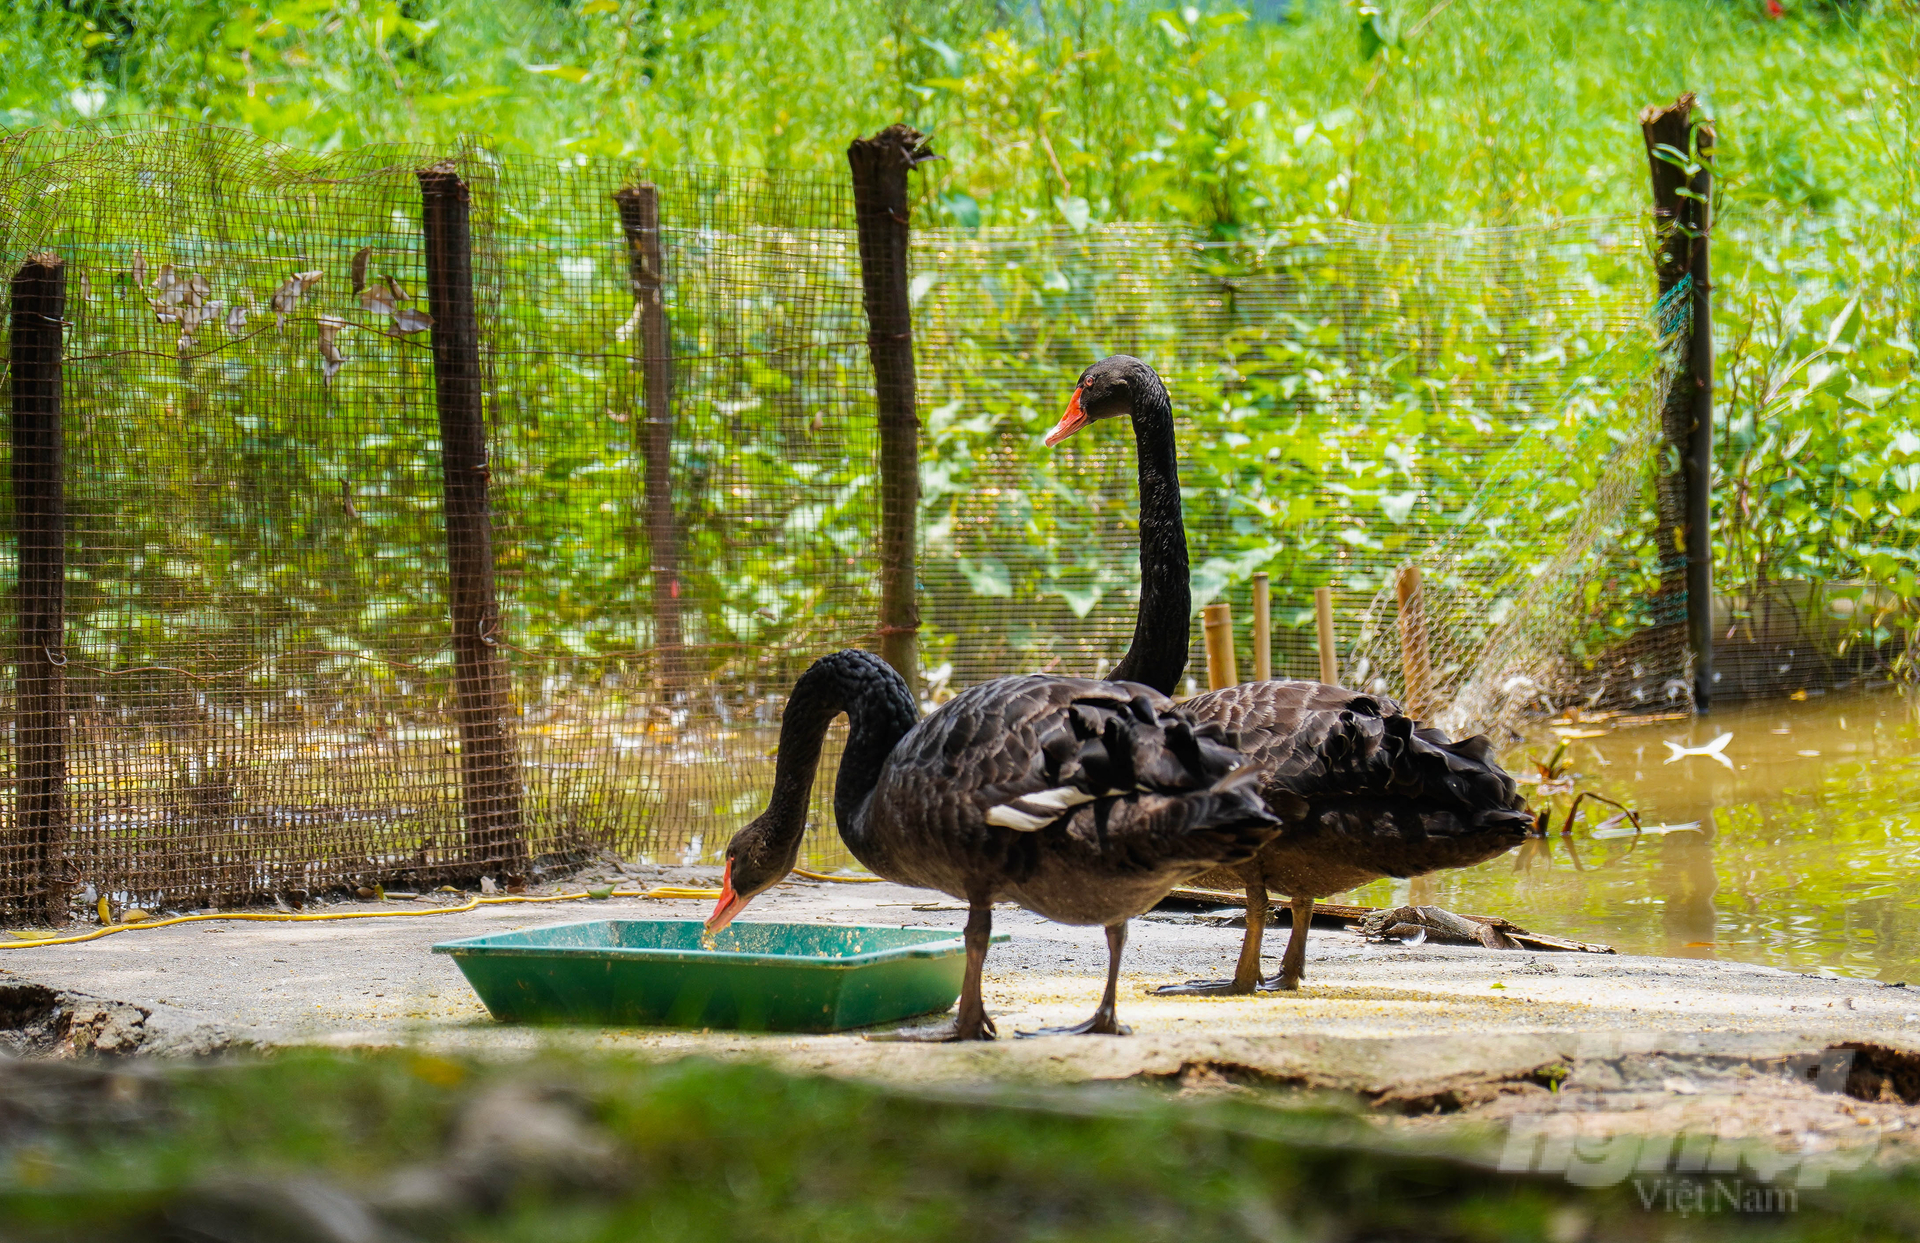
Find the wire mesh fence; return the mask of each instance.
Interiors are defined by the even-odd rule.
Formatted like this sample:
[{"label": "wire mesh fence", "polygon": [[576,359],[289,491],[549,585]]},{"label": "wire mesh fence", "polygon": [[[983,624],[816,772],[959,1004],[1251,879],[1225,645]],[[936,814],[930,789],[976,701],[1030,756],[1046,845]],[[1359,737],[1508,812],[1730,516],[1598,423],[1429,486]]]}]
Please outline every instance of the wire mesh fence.
[{"label": "wire mesh fence", "polygon": [[[833,177],[387,148],[309,157],[215,130],[132,129],[13,136],[0,146],[7,272],[56,258],[64,305],[34,320],[16,282],[8,372],[13,431],[1,560],[16,589],[16,637],[0,766],[16,786],[0,817],[0,912],[56,915],[80,887],[160,906],[226,904],[290,890],[500,874],[608,850],[672,861],[709,858],[764,797],[785,689],[822,652],[881,642],[877,407],[851,190]],[[1349,680],[1405,687],[1379,596],[1410,561],[1428,566],[1430,658],[1459,724],[1494,724],[1569,695],[1645,709],[1686,673],[1652,539],[1649,424],[1673,338],[1648,321],[1640,222],[1602,219],[1531,230],[1423,230],[1304,225],[1232,244],[1177,227],[916,231],[910,288],[920,407],[919,644],[928,697],[1012,670],[1103,673],[1126,647],[1138,579],[1132,446],[1117,428],[1041,446],[1083,366],[1108,352],[1136,353],[1163,371],[1175,398],[1198,603],[1232,597],[1255,569],[1274,577],[1277,674],[1314,675],[1310,591],[1331,585]],[[1513,681],[1518,665],[1479,658],[1525,618],[1536,649],[1528,691],[1479,704],[1469,690]],[[27,519],[65,507],[58,540]],[[471,341],[461,341],[460,280],[471,293]],[[63,604],[53,634],[34,599]],[[814,819],[831,826],[825,772]],[[814,857],[835,860],[829,827]]]},{"label": "wire mesh fence", "polygon": [[[214,130],[47,137],[13,164],[7,254],[57,253],[64,271],[65,631],[47,646],[65,679],[63,696],[64,798],[65,841],[50,846],[22,821],[9,825],[0,876],[7,907],[55,911],[75,886],[172,905],[222,903],[285,890],[510,871],[599,848],[701,853],[704,833],[755,798],[783,688],[814,653],[869,638],[871,398],[844,188],[806,177],[512,161],[481,152],[368,151],[314,160]],[[434,169],[464,196],[479,347],[468,365],[441,357],[450,324],[448,290],[437,288],[421,170]],[[671,342],[671,409],[647,398],[647,333]],[[616,192],[643,190],[667,226],[648,239]],[[649,525],[648,470],[671,480],[670,526]],[[458,530],[459,490],[478,480],[479,545]],[[465,384],[486,426],[449,423],[449,393]],[[9,771],[34,745],[16,731]],[[26,565],[23,527],[8,560]]]},{"label": "wire mesh fence", "polygon": [[[962,683],[1033,664],[1100,673],[1118,658],[1132,630],[1137,498],[1131,447],[1118,432],[1077,437],[1050,463],[1039,441],[1086,362],[1107,352],[1135,353],[1160,367],[1175,399],[1196,605],[1238,593],[1254,571],[1269,573],[1276,604],[1275,675],[1318,676],[1312,591],[1332,588],[1337,639],[1351,684],[1406,692],[1397,643],[1384,643],[1379,596],[1408,564],[1428,567],[1428,640],[1435,662],[1426,708],[1448,709],[1452,727],[1490,730],[1564,698],[1686,708],[1684,641],[1670,631],[1686,600],[1663,595],[1646,489],[1678,325],[1647,320],[1640,222],[1607,219],[1528,229],[1442,230],[1303,225],[1240,244],[1211,241],[1197,230],[1162,225],[926,239],[914,284],[928,367],[924,520],[929,659]],[[1473,672],[1476,658],[1499,625],[1537,630],[1543,654]],[[1581,659],[1635,638],[1639,673],[1613,689]],[[1492,700],[1466,683],[1526,679]],[[1604,566],[1610,590],[1589,600],[1579,588]]]}]

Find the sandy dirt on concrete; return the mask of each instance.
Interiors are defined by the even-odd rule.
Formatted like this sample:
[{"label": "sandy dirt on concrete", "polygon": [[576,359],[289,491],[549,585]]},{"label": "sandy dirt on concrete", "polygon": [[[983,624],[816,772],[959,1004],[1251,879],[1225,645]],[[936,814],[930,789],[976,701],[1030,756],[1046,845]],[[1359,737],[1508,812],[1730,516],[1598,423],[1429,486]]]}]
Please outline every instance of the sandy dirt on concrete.
[{"label": "sandy dirt on concrete", "polygon": [[[1017,1032],[1074,1022],[1093,1010],[1105,976],[1102,930],[1055,925],[1013,908],[995,910],[995,929],[1012,936],[989,955],[985,1000],[1004,1038],[990,1044],[936,1046],[869,1042],[859,1033],[812,1035],[510,1026],[492,1021],[449,957],[429,952],[440,941],[586,919],[704,918],[711,900],[615,900],[483,908],[460,915],[312,923],[203,923],[121,933],[89,944],[0,951],[0,1048],[55,1056],[87,1052],[195,1055],[231,1048],[404,1046],[451,1053],[520,1057],[551,1049],[758,1058],[798,1072],[844,1075],[940,1091],[1019,1083],[1029,1090],[1123,1079],[1185,1094],[1238,1093],[1285,1102],[1331,1093],[1396,1127],[1487,1122],[1490,1161],[1505,1134],[1551,1132],[1563,1146],[1617,1135],[1700,1130],[1826,1153],[1909,1153],[1920,1110],[1920,990],[1708,960],[1371,944],[1352,932],[1312,930],[1307,985],[1300,993],[1237,997],[1151,997],[1151,984],[1229,974],[1243,934],[1204,914],[1157,913],[1135,921],[1125,960],[1119,1013],[1133,1036],[1013,1038]],[[888,884],[847,885],[794,881],[756,899],[747,918],[961,929],[964,909],[941,895]],[[626,886],[716,883],[711,872],[677,869],[573,878],[568,889],[610,878]],[[412,903],[349,903],[329,910],[412,909]],[[1268,931],[1271,972],[1287,933]]]},{"label": "sandy dirt on concrete", "polygon": [[[1003,1039],[969,1046],[874,1043],[856,1032],[825,1036],[510,1026],[492,1020],[449,956],[430,954],[433,943],[590,918],[704,918],[711,899],[614,899],[490,907],[464,914],[289,924],[210,922],[127,932],[89,943],[0,951],[0,1053],[202,1055],[225,1049],[396,1047],[518,1060],[544,1051],[763,1060],[794,1072],[847,1076],[924,1091],[1066,1093],[1123,1081],[1181,1095],[1235,1095],[1282,1106],[1331,1102],[1393,1132],[1444,1130],[1492,1165],[1585,1178],[1616,1178],[1615,1164],[1682,1169],[1695,1144],[1700,1162],[1797,1178],[1920,1157],[1920,989],[1808,976],[1745,963],[1376,943],[1339,930],[1312,930],[1304,990],[1242,997],[1153,997],[1145,987],[1231,972],[1242,933],[1215,914],[1154,913],[1134,921],[1118,1007],[1133,1037],[1015,1036],[1088,1016],[1104,982],[1106,947],[1099,928],[1067,928],[1015,909],[995,909],[995,930],[1011,936],[987,958],[987,1004]],[[757,898],[746,918],[960,929],[967,913],[944,895],[883,884],[791,884]],[[628,888],[717,882],[711,871],[675,869],[571,878],[568,891],[608,879]],[[423,908],[393,901],[329,906],[330,912]],[[1267,931],[1268,971],[1275,970],[1287,930]]]},{"label": "sandy dirt on concrete", "polygon": [[[1120,1014],[1141,1046],[1186,1039],[1339,1037],[1348,1039],[1567,1032],[1767,1033],[1813,1039],[1867,1039],[1920,1048],[1920,989],[1891,988],[1872,981],[1803,976],[1755,965],[1698,960],[1365,943],[1357,934],[1316,928],[1310,933],[1308,983],[1299,993],[1238,997],[1155,997],[1144,991],[1154,984],[1230,973],[1242,933],[1194,915],[1158,911],[1134,922],[1123,968]],[[0,985],[27,984],[153,1010],[156,1042],[212,1043],[421,1042],[475,1047],[524,1047],[556,1033],[494,1024],[449,957],[428,952],[436,942],[576,920],[705,917],[710,900],[614,900],[483,908],[460,915],[312,923],[205,923],[126,932],[88,944],[0,951]],[[1101,929],[1060,926],[1008,906],[995,911],[995,930],[1012,936],[989,954],[985,999],[1003,1034],[1083,1019],[1098,1000],[1107,960]],[[885,883],[856,885],[794,881],[756,899],[746,918],[961,929],[965,910],[951,898]],[[900,1055],[850,1035],[799,1037],[647,1031],[561,1033],[614,1046],[847,1048],[884,1058]],[[715,884],[711,872],[673,869],[641,874],[639,884]],[[429,904],[347,903],[328,910],[406,910]],[[1270,929],[1264,945],[1273,971],[1287,931]],[[1003,1057],[1034,1042],[1002,1040],[987,1055]],[[568,883],[572,889],[603,879],[591,874]]]}]

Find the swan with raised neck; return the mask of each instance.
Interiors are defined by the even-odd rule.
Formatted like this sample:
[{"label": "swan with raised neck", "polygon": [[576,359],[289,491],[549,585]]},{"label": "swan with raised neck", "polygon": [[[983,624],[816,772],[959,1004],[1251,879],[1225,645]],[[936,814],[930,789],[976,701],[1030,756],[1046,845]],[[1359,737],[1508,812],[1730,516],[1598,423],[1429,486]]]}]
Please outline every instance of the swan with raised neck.
[{"label": "swan with raised neck", "polygon": [[[1246,864],[1204,875],[1191,882],[1200,888],[1245,886],[1249,916],[1233,979],[1191,982],[1155,992],[1243,993],[1297,989],[1303,977],[1314,900],[1383,876],[1409,877],[1479,863],[1503,853],[1537,830],[1512,777],[1500,767],[1485,737],[1456,741],[1411,719],[1390,699],[1306,681],[1284,679],[1240,684],[1196,696],[1181,706],[1196,718],[1225,729],[1257,764],[1269,809],[1289,820],[1287,828]],[[1135,636],[1122,668],[1165,661],[1163,668],[1183,669],[1189,632],[1184,537],[1180,539],[1179,621],[1171,619],[1174,586],[1166,575],[1165,533],[1182,531],[1170,409],[1157,376],[1137,359],[1115,355],[1088,367],[1047,443],[1055,445],[1091,422],[1129,412],[1133,416],[1140,471],[1142,591]],[[1269,888],[1291,897],[1293,926],[1279,975],[1261,979],[1261,948]],[[1170,659],[1174,643],[1181,645],[1178,667]]]},{"label": "swan with raised neck", "polygon": [[1112,355],[1084,370],[1060,422],[1046,437],[1046,445],[1054,446],[1092,422],[1126,415],[1132,421],[1137,451],[1141,591],[1134,635],[1125,656],[1107,676],[1111,680],[1140,682],[1168,695],[1176,693],[1185,673],[1190,651],[1191,591],[1171,402],[1164,384],[1151,366],[1132,356]]}]

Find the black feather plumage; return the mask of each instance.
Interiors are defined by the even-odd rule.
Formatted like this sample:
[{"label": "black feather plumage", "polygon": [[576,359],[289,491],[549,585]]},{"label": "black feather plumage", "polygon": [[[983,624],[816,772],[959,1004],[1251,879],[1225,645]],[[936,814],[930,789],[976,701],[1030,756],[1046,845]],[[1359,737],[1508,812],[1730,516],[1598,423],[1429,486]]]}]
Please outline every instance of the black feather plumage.
[{"label": "black feather plumage", "polygon": [[797,859],[822,739],[833,718],[845,711],[851,726],[835,789],[835,822],[852,854],[875,873],[899,883],[942,891],[969,903],[969,973],[955,1030],[968,1039],[992,1033],[979,999],[979,971],[994,901],[1011,901],[1059,923],[1106,926],[1111,958],[1107,997],[1085,1030],[1113,1032],[1113,982],[1128,919],[1153,907],[1171,887],[1206,869],[1249,862],[1279,828],[1259,792],[1256,769],[1230,748],[1194,745],[1195,721],[1166,697],[1141,685],[1035,675],[1001,679],[968,689],[915,724],[911,695],[897,673],[868,652],[844,651],[819,660],[801,677],[785,709],[773,791],[766,811],[734,836],[728,847],[726,892],[713,920],[721,923],[792,869]]}]

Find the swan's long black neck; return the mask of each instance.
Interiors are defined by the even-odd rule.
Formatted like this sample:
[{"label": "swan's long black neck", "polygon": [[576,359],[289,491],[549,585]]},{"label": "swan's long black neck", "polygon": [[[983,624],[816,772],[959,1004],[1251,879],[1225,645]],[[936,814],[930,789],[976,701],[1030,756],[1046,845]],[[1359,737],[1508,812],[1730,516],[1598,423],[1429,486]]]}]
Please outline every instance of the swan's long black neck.
[{"label": "swan's long black neck", "polygon": [[1144,683],[1166,694],[1175,694],[1188,664],[1191,605],[1189,571],[1171,406],[1164,387],[1155,378],[1135,400],[1132,414],[1138,465],[1141,589],[1134,636],[1127,653],[1107,677]]},{"label": "swan's long black neck", "polygon": [[758,821],[773,848],[796,852],[806,826],[806,816],[825,735],[834,718],[845,711],[850,728],[835,784],[835,821],[842,835],[853,846],[861,833],[862,813],[893,748],[917,722],[917,708],[903,678],[878,658],[862,651],[842,651],[819,659],[797,682],[783,713],[774,781],[768,807]]}]

